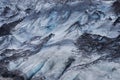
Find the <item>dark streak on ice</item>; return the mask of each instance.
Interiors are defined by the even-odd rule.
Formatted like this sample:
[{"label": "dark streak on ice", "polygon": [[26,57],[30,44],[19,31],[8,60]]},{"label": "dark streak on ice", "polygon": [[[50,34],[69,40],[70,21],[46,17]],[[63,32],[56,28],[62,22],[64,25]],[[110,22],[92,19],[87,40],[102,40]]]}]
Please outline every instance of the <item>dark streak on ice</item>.
[{"label": "dark streak on ice", "polygon": [[3,36],[7,35],[11,35],[11,31],[16,25],[20,23],[23,19],[19,19],[19,20],[12,22],[3,24],[0,28],[0,37]]}]

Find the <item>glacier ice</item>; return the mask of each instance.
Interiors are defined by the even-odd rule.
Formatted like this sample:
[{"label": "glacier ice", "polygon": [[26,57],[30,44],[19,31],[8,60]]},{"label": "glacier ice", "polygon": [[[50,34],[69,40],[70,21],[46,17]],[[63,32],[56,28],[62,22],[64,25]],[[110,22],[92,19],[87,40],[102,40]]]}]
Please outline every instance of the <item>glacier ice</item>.
[{"label": "glacier ice", "polygon": [[119,8],[120,0],[105,1],[97,0],[91,1],[93,0],[0,0],[0,80],[120,80],[120,50],[120,16],[119,18],[120,12],[120,6]]}]

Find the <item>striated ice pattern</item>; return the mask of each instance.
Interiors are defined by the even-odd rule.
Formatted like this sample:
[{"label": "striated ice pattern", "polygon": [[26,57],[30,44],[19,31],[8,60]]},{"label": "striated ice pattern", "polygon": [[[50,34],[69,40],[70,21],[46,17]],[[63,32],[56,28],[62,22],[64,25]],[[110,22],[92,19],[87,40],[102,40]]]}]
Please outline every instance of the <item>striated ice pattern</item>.
[{"label": "striated ice pattern", "polygon": [[120,80],[120,23],[120,0],[0,0],[0,80]]}]

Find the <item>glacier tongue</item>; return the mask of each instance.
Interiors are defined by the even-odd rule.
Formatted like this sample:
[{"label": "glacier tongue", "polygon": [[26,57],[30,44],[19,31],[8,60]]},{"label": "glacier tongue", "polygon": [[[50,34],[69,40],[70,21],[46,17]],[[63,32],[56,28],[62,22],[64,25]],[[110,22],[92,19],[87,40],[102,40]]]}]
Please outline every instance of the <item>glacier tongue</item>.
[{"label": "glacier tongue", "polygon": [[120,1],[118,0],[107,1],[95,0],[94,1],[90,0],[33,0],[0,0],[0,58],[0,80],[120,80],[120,50],[120,16],[119,18],[120,10]]}]

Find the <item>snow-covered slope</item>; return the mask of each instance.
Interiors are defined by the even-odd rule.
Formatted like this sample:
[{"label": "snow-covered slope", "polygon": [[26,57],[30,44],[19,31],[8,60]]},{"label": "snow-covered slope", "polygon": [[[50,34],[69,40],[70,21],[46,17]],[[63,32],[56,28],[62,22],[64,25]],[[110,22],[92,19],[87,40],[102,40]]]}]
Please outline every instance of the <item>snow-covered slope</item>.
[{"label": "snow-covered slope", "polygon": [[120,11],[120,2],[115,0],[109,1],[93,0],[95,1],[89,0],[0,0],[0,58],[0,73],[1,79],[12,80],[120,80],[120,50],[120,19],[119,15]]}]

